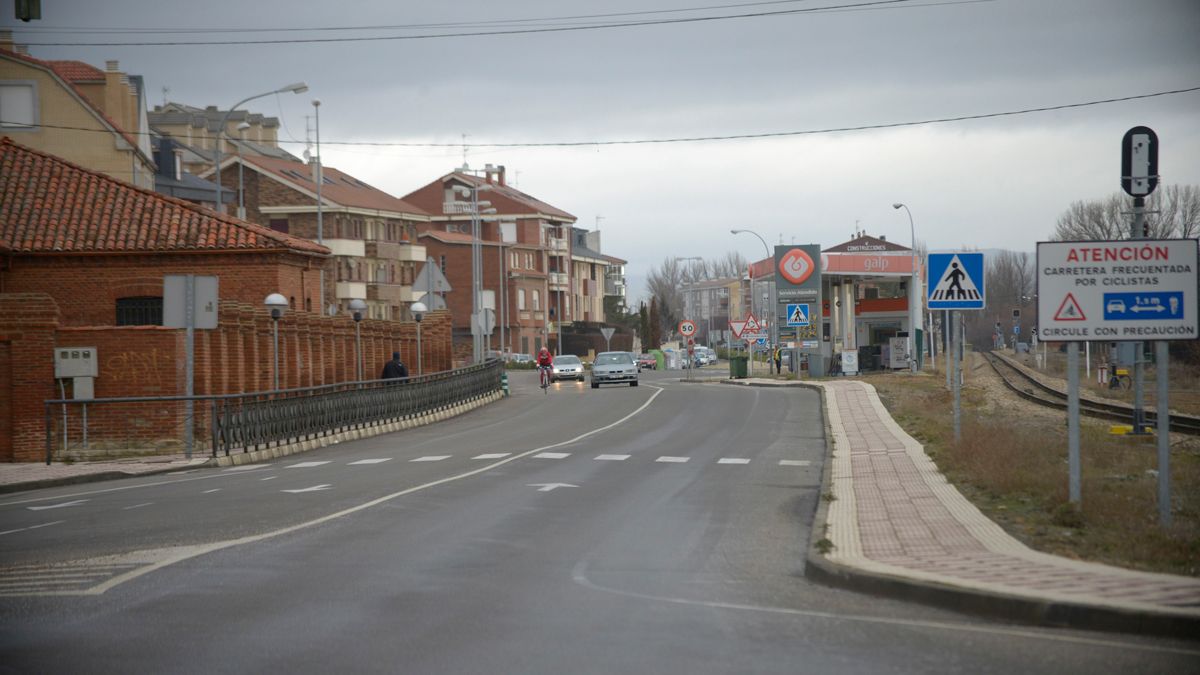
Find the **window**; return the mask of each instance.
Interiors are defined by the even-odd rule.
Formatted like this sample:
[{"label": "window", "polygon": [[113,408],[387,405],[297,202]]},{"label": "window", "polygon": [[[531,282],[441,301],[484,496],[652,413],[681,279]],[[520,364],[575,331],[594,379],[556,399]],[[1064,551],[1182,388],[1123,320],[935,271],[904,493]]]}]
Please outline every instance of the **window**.
[{"label": "window", "polygon": [[540,291],[536,289],[532,291],[532,307],[534,311],[540,311],[541,307],[540,298]]},{"label": "window", "polygon": [[523,312],[526,308],[526,293],[525,289],[518,289],[518,310]]},{"label": "window", "polygon": [[0,83],[0,128],[10,130],[31,129],[38,126],[38,103],[36,83],[20,81],[8,81]]},{"label": "window", "polygon": [[159,297],[130,297],[126,298],[118,298],[116,302],[116,326],[151,325],[162,325],[163,319],[163,299]]},{"label": "window", "polygon": [[441,272],[445,273],[446,269],[446,255],[440,255],[439,265]]},{"label": "window", "polygon": [[286,234],[289,233],[289,221],[286,219],[271,219],[269,222],[269,227],[273,230]]}]

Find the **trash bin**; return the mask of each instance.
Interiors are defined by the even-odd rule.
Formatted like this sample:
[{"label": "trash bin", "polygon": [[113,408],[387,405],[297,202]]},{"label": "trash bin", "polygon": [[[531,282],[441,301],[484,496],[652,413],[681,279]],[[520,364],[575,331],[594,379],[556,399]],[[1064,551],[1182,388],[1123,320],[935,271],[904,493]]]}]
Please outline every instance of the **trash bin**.
[{"label": "trash bin", "polygon": [[730,355],[728,360],[730,365],[730,377],[735,379],[738,378],[746,378],[748,375],[748,363],[749,357],[744,355]]}]

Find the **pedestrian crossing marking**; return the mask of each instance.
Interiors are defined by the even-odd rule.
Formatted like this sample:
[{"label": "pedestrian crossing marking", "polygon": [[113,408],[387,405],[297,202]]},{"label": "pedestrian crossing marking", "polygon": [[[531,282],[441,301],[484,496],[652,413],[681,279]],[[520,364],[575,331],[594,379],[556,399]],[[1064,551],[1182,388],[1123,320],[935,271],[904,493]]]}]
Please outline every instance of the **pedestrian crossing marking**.
[{"label": "pedestrian crossing marking", "polygon": [[377,458],[375,459],[366,459],[350,462],[349,465],[372,465],[392,460],[389,458]]},{"label": "pedestrian crossing marking", "polygon": [[547,452],[543,452],[533,456],[534,458],[557,459],[562,459],[570,456],[570,453],[561,453]]},{"label": "pedestrian crossing marking", "polygon": [[629,458],[631,455],[609,454],[601,454],[594,458],[595,460],[602,461],[623,461]]},{"label": "pedestrian crossing marking", "polygon": [[324,465],[330,463],[329,461],[309,461],[307,462],[302,462],[295,464],[291,465],[286,468],[311,468]]},{"label": "pedestrian crossing marking", "polygon": [[932,291],[929,297],[930,301],[951,301],[958,300],[977,301],[981,299],[978,287],[964,267],[958,255],[954,255],[945,269],[944,274]]},{"label": "pedestrian crossing marking", "polygon": [[1086,318],[1082,309],[1072,293],[1068,293],[1054,316],[1054,321],[1084,321]]},{"label": "pedestrian crossing marking", "polygon": [[686,457],[668,456],[661,456],[655,460],[656,462],[671,463],[684,463],[688,462],[690,458]]},{"label": "pedestrian crossing marking", "polygon": [[480,460],[501,459],[510,455],[512,453],[484,453],[486,454],[481,454],[474,457],[471,459]]},{"label": "pedestrian crossing marking", "polygon": [[420,457],[410,460],[410,462],[435,462],[444,460],[452,457],[448,455],[442,455],[440,456],[426,456]]},{"label": "pedestrian crossing marking", "polygon": [[747,458],[719,458],[717,464],[748,464],[751,460]]},{"label": "pedestrian crossing marking", "polygon": [[808,460],[780,460],[778,465],[785,466],[808,466],[812,463]]}]

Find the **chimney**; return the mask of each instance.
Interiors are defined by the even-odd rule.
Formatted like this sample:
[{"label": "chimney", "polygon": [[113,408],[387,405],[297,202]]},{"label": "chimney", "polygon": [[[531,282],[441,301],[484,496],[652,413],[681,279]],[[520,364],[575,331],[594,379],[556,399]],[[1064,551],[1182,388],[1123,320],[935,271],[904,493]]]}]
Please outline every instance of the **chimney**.
[{"label": "chimney", "polygon": [[0,50],[14,51],[13,35],[11,29],[0,29]]},{"label": "chimney", "polygon": [[106,115],[123,126],[125,122],[124,109],[124,92],[127,88],[127,84],[123,85],[124,76],[119,70],[119,60],[106,60],[106,66],[104,92],[102,106]]},{"label": "chimney", "polygon": [[506,181],[505,166],[500,164],[497,168],[498,174],[498,181],[500,186],[507,186]]},{"label": "chimney", "polygon": [[491,184],[493,183],[493,177],[495,172],[495,168],[491,163],[485,165],[484,171],[486,183]]},{"label": "chimney", "polygon": [[13,50],[18,54],[29,56],[29,50],[27,45],[21,45],[19,44],[14,46]]}]

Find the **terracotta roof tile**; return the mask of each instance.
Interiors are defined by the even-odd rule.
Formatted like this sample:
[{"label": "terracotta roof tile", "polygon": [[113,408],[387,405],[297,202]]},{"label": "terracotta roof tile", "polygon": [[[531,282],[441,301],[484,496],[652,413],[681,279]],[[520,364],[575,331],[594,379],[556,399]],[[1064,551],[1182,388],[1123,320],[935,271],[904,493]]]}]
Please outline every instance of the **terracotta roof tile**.
[{"label": "terracotta roof tile", "polygon": [[43,62],[49,65],[51,69],[63,79],[73,83],[105,81],[105,72],[85,62],[69,60],[53,60]]},{"label": "terracotta roof tile", "polygon": [[[326,164],[322,172],[326,180],[322,188],[322,200],[343,206],[372,209],[410,215],[421,216],[423,220],[429,215],[426,211],[363,182]],[[253,165],[279,179],[315,194],[316,186],[312,179],[312,169],[306,163],[264,156],[246,156],[242,159],[249,165]]]},{"label": "terracotta roof tile", "polygon": [[329,249],[308,240],[283,234],[262,226],[233,218],[200,206],[143,189],[24,146],[0,137],[0,250],[30,253],[69,252],[138,252],[252,250],[288,250],[312,254],[329,254]]}]

